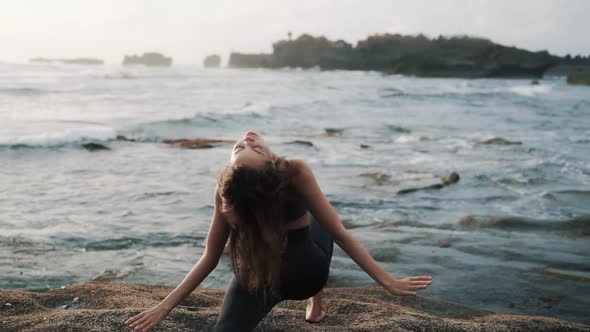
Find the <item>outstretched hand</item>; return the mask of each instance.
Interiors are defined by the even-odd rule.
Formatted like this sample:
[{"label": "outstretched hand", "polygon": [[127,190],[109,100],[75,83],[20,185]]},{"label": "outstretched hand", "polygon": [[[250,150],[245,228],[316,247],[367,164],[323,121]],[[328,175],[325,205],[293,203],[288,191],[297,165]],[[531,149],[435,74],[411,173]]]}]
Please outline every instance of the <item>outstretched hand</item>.
[{"label": "outstretched hand", "polygon": [[428,276],[415,276],[402,279],[396,280],[384,286],[390,294],[397,296],[407,296],[416,295],[416,290],[421,290],[427,288],[432,282],[432,277]]},{"label": "outstretched hand", "polygon": [[160,322],[165,319],[169,312],[169,311],[165,309],[158,305],[157,305],[152,308],[144,311],[137,315],[129,319],[125,322],[128,326],[136,331],[148,331],[152,327],[156,325]]}]

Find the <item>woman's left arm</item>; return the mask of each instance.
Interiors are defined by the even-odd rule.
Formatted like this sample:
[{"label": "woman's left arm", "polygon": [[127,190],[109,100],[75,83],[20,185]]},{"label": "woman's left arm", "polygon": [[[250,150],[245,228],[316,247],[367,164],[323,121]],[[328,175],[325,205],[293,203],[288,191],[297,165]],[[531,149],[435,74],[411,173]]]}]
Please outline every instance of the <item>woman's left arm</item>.
[{"label": "woman's left arm", "polygon": [[400,296],[415,295],[415,291],[426,288],[432,283],[432,278],[428,276],[418,276],[401,279],[395,279],[380,266],[371,256],[358,240],[354,238],[350,232],[345,228],[338,216],[326,197],[321,191],[313,173],[307,164],[300,160],[292,161],[295,170],[292,183],[299,193],[301,194],[308,209],[311,213],[319,222],[326,231],[332,236],[334,240],[353,260],[360,267],[372,278],[392,294]]}]

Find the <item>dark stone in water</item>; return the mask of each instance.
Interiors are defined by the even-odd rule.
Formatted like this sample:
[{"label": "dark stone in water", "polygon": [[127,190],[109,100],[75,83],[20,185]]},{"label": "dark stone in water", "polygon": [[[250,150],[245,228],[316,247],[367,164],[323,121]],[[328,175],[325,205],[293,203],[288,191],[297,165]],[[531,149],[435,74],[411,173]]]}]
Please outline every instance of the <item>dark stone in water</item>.
[{"label": "dark stone in water", "polygon": [[453,184],[459,181],[460,177],[458,173],[454,172],[453,171],[450,175],[442,177],[441,179],[441,183],[429,185],[430,186],[415,188],[410,188],[398,191],[397,194],[405,194],[423,190],[437,189],[441,189],[448,185]]},{"label": "dark stone in water", "polygon": [[522,142],[518,141],[510,141],[500,137],[496,137],[482,141],[479,142],[479,144],[492,145],[522,145]]},{"label": "dark stone in water", "polygon": [[297,140],[289,142],[285,143],[287,144],[294,144],[307,146],[312,147],[313,145],[313,143],[309,141],[301,140]]},{"label": "dark stone in water", "polygon": [[104,145],[96,143],[86,143],[81,145],[81,147],[82,147],[89,151],[109,150],[111,150],[110,148]]},{"label": "dark stone in water", "polygon": [[362,149],[366,149],[370,148],[370,145],[362,144],[360,144],[360,148]]},{"label": "dark stone in water", "polygon": [[324,136],[329,137],[340,136],[343,134],[344,130],[345,129],[333,128],[325,128],[325,132]]},{"label": "dark stone in water", "polygon": [[128,138],[125,136],[121,135],[117,135],[116,138],[117,140],[128,141],[133,142],[137,142],[135,141],[137,140]]}]

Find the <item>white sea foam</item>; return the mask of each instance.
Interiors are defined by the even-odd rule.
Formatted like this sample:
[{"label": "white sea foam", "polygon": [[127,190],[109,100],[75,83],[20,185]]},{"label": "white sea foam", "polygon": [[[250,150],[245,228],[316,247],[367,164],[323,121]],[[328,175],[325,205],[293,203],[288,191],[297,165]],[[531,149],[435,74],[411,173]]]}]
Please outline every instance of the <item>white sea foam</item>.
[{"label": "white sea foam", "polygon": [[423,140],[424,138],[420,136],[412,135],[402,135],[395,138],[394,137],[394,142],[397,143],[402,144],[415,143]]},{"label": "white sea foam", "polygon": [[519,86],[514,86],[509,88],[509,91],[516,94],[529,97],[535,96],[537,95],[549,93],[552,89],[552,86],[546,85],[523,85]]}]

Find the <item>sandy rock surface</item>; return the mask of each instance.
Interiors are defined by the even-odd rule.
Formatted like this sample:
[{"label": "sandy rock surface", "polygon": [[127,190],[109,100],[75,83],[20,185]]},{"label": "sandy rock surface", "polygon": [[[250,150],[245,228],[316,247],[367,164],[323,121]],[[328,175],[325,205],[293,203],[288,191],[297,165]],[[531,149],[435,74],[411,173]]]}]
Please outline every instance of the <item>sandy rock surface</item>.
[{"label": "sandy rock surface", "polygon": [[[286,301],[278,305],[259,325],[256,331],[376,331],[570,331],[590,331],[590,326],[546,317],[499,314],[473,309],[453,303],[420,296],[403,298],[389,296],[385,291],[378,287],[332,288],[325,291],[325,303],[328,314],[325,320],[318,324],[306,323],[304,319],[305,301]],[[0,290],[0,331],[131,331],[124,323],[126,319],[158,303],[171,291],[173,287],[118,283],[87,283],[45,292],[34,292],[14,290]],[[210,331],[214,326],[224,294],[224,290],[197,289],[162,322],[151,331]]]}]

